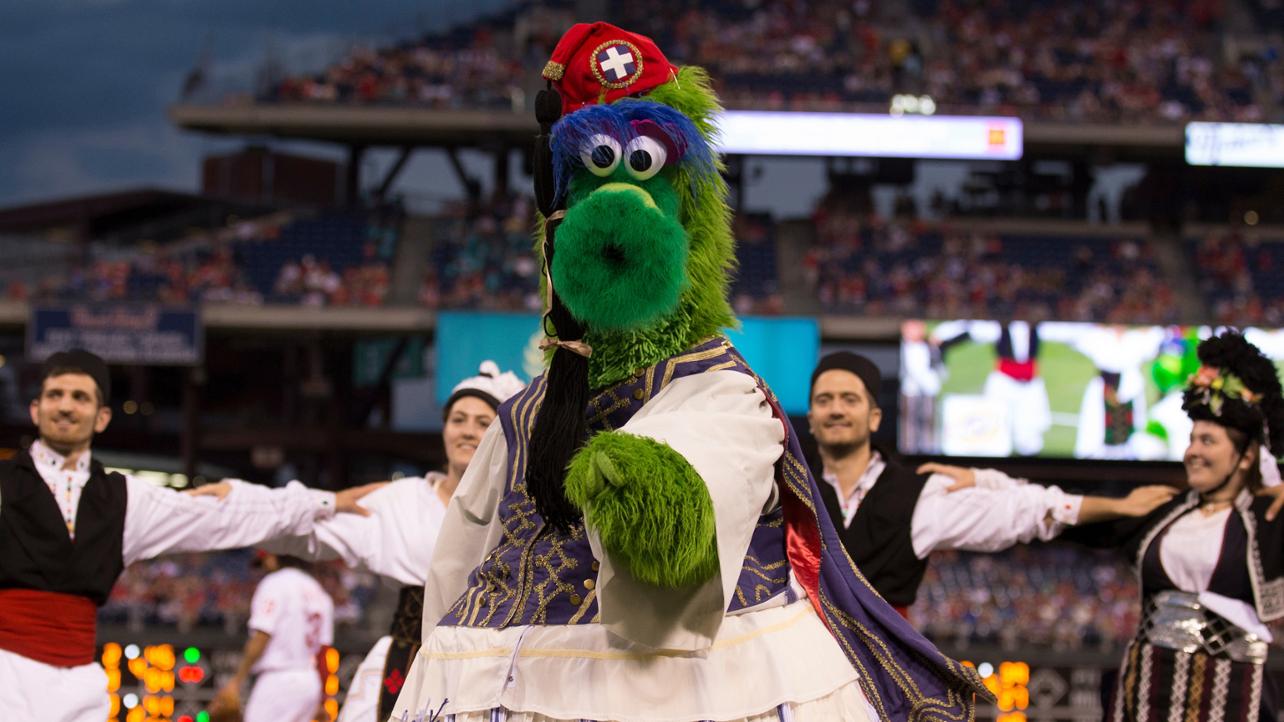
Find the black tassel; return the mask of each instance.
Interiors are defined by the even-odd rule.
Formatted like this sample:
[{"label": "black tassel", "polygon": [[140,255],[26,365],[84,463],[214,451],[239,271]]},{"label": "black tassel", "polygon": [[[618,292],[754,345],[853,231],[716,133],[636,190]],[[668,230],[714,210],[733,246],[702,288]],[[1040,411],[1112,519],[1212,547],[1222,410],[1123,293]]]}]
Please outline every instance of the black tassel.
[{"label": "black tassel", "polygon": [[550,144],[551,127],[560,117],[562,100],[556,90],[550,86],[539,92],[536,99],[536,114],[540,129],[536,142],[533,158],[533,173],[536,207],[545,218],[552,216],[557,207],[556,189]]},{"label": "black tassel", "polygon": [[[531,454],[526,471],[527,490],[545,522],[566,532],[580,517],[579,511],[565,498],[564,479],[571,457],[586,442],[585,415],[588,399],[588,358],[560,347],[554,350],[546,377],[545,394],[534,422],[530,444]],[[534,155],[534,180],[537,209],[545,216],[544,262],[550,278],[558,217],[554,214],[561,209],[556,197],[550,140],[551,127],[561,115],[561,97],[550,85],[536,96],[536,113],[540,128]],[[581,341],[586,330],[569,312],[549,281],[550,308],[544,320],[553,327],[545,330],[563,341]]]}]

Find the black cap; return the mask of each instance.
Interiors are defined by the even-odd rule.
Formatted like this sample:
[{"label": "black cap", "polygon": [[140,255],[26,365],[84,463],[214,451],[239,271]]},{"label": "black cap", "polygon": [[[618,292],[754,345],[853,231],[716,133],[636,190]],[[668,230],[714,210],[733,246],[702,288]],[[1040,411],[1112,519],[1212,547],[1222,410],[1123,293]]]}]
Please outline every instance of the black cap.
[{"label": "black cap", "polygon": [[101,402],[104,406],[110,404],[110,375],[106,363],[98,356],[84,349],[71,349],[71,350],[54,353],[44,362],[41,383],[53,376],[71,372],[78,372],[90,376],[97,384],[101,397]]},{"label": "black cap", "polygon": [[877,366],[867,358],[858,354],[847,351],[838,351],[822,357],[811,376],[809,390],[809,400],[814,390],[815,382],[821,374],[830,370],[842,370],[852,373],[861,379],[871,400],[877,407],[877,396],[881,383],[881,374]]}]

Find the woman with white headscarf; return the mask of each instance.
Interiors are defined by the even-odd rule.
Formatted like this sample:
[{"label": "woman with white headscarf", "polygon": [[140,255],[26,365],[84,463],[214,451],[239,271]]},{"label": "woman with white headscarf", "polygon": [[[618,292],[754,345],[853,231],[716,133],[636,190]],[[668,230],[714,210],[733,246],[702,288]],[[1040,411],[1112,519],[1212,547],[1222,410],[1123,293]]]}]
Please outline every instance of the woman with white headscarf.
[{"label": "woman with white headscarf", "polygon": [[361,504],[374,514],[366,517],[352,516],[352,522],[336,516],[337,523],[318,524],[310,537],[295,537],[271,548],[314,559],[341,559],[350,567],[372,572],[401,587],[399,601],[389,634],[379,639],[356,670],[339,717],[340,722],[368,722],[387,719],[421,640],[423,591],[438,532],[452,496],[489,424],[493,421],[501,404],[525,385],[513,372],[501,373],[493,361],[482,362],[478,375],[458,383],[444,406],[443,440],[447,461],[445,471],[395,481],[363,498]]}]

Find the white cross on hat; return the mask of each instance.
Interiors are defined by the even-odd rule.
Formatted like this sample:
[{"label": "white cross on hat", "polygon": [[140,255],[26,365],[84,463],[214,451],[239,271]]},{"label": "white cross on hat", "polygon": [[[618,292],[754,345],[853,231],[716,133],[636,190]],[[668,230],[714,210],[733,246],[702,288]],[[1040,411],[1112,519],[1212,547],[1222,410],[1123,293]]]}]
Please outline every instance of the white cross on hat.
[{"label": "white cross on hat", "polygon": [[622,81],[631,75],[635,66],[635,60],[633,54],[623,46],[614,45],[605,49],[597,58],[600,66],[605,73],[610,73],[614,81]]}]

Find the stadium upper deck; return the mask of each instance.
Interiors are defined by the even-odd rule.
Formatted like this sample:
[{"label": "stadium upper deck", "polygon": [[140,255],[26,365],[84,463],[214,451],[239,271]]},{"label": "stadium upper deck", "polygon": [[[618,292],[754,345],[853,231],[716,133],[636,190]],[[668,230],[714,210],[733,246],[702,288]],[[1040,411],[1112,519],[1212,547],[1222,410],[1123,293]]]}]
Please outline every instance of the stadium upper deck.
[{"label": "stadium upper deck", "polygon": [[[763,3],[722,1],[695,3],[666,0],[641,6],[616,5],[608,19],[654,37],[675,62],[707,66],[729,108],[887,111],[896,95],[929,96],[940,113],[1017,115],[1032,120],[1167,124],[1196,119],[1256,121],[1273,116],[1284,74],[1277,50],[1240,41],[1246,33],[1232,33],[1227,15],[1246,9],[1222,0],[1165,0],[1147,3],[970,2],[966,0],[919,0],[902,11],[872,3],[821,0]],[[258,101],[411,106],[439,109],[521,109],[556,36],[557,21],[570,19],[522,6],[504,15],[390,47],[356,49],[318,74],[286,77],[262,93]]]}]

